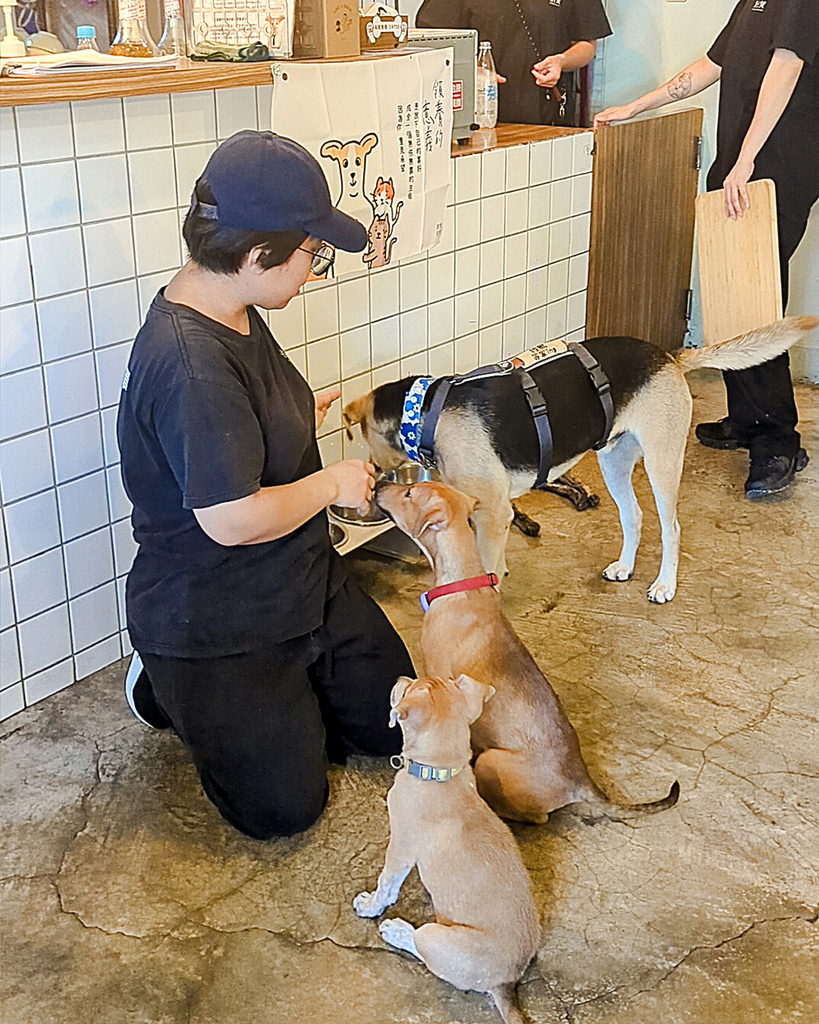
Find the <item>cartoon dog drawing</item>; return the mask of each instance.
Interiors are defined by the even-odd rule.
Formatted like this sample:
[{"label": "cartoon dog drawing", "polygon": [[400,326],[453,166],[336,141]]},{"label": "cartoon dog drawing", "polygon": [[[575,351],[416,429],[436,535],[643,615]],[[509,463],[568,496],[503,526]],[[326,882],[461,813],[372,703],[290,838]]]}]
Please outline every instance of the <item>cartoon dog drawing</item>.
[{"label": "cartoon dog drawing", "polygon": [[376,134],[368,133],[359,140],[353,140],[343,143],[336,140],[330,140],[323,143],[320,149],[320,156],[337,161],[342,191],[334,204],[340,210],[352,216],[360,215],[362,197],[369,200],[364,191],[366,158],[379,141]]}]

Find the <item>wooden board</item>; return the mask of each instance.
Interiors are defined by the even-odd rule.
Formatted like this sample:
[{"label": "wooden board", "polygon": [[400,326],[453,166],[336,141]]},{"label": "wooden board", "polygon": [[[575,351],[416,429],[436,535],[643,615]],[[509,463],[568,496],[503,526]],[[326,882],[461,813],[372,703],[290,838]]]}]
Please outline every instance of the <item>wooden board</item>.
[{"label": "wooden board", "polygon": [[702,300],[704,343],[710,344],[745,333],[782,317],[782,298],[774,181],[764,179],[748,183],[750,207],[741,218],[732,220],[725,215],[722,190],[705,193],[697,198],[697,239]]},{"label": "wooden board", "polygon": [[695,204],[698,180],[697,157],[703,110],[694,108],[662,116],[598,128],[595,135],[590,257],[586,337],[605,335],[630,335],[648,340],[666,350],[678,348],[684,343],[693,251]]}]

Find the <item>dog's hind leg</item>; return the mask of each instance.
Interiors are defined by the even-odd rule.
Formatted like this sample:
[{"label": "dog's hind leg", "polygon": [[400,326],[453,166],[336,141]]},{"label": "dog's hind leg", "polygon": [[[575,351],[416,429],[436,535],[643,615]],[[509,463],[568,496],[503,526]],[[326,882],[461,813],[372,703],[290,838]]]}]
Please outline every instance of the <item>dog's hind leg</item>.
[{"label": "dog's hind leg", "polygon": [[642,453],[640,445],[632,434],[623,434],[605,448],[597,452],[598,462],[608,490],[617,506],[623,535],[622,549],[619,558],[603,569],[603,576],[606,580],[620,582],[630,579],[633,574],[636,555],[641,535],[642,513],[635,494],[632,480],[633,470]]},{"label": "dog's hind leg", "polygon": [[534,792],[531,766],[527,765],[525,757],[514,751],[492,748],[482,751],[475,762],[474,767],[477,788],[480,795],[498,816],[504,819],[541,824],[548,820],[549,811],[566,804],[566,799],[562,799],[544,808],[542,794]]},{"label": "dog's hind leg", "polygon": [[645,468],[654,497],[661,525],[662,557],[659,574],[648,590],[649,601],[661,604],[672,600],[676,592],[680,545],[680,527],[677,515],[677,501],[683,466],[687,429],[687,421],[674,438],[664,438],[662,446],[646,445],[644,460]]}]

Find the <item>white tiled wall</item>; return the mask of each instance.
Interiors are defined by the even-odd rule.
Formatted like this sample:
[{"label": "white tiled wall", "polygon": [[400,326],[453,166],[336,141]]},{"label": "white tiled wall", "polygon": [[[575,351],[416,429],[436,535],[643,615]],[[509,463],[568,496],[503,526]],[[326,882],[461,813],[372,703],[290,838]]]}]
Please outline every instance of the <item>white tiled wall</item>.
[{"label": "white tiled wall", "polygon": [[[0,499],[0,717],[7,717],[129,653],[123,606],[124,580],[134,555],[129,506],[119,478],[115,428],[117,397],[132,341],[151,299],[184,259],[179,227],[195,180],[217,143],[240,128],[269,128],[271,88],[260,87],[15,108],[0,110]],[[548,338],[584,335],[591,185],[591,133],[456,158],[452,200],[442,240],[433,251],[394,265],[308,286],[286,309],[269,314],[272,331],[315,389],[340,384],[345,402],[378,384],[411,373],[439,375],[467,370]],[[338,403],[324,424],[320,441],[325,462],[361,450],[343,436]]]}]

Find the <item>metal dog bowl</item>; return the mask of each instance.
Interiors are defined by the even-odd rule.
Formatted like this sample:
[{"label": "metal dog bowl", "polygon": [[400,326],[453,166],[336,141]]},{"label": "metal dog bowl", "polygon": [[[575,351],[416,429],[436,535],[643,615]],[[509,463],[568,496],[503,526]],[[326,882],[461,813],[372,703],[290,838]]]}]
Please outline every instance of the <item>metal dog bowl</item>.
[{"label": "metal dog bowl", "polygon": [[330,517],[335,519],[342,523],[366,526],[379,525],[387,521],[389,517],[372,501],[368,510],[364,514],[357,509],[333,505],[329,506],[328,511]]},{"label": "metal dog bowl", "polygon": [[405,485],[409,485],[420,482],[438,480],[439,476],[435,470],[427,468],[418,463],[408,462],[384,473],[382,478],[390,482]]}]

